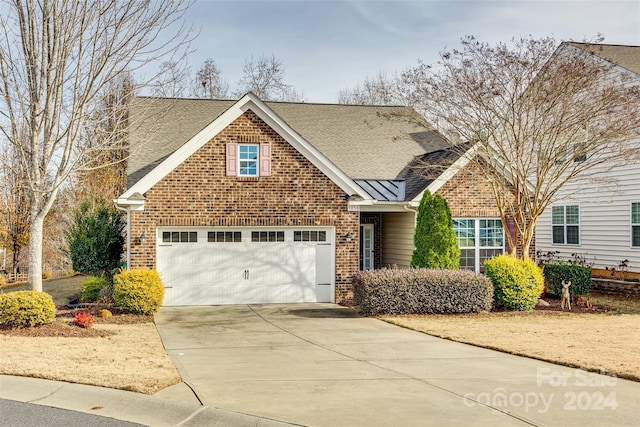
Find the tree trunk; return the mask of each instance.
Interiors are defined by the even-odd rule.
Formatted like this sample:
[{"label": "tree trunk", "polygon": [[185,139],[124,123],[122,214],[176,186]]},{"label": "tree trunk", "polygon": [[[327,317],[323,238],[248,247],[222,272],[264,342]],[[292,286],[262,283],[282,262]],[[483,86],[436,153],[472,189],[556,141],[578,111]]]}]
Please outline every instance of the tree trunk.
[{"label": "tree trunk", "polygon": [[43,240],[44,216],[34,213],[33,212],[30,223],[29,244],[29,266],[28,275],[30,288],[33,290],[42,292],[42,260]]}]

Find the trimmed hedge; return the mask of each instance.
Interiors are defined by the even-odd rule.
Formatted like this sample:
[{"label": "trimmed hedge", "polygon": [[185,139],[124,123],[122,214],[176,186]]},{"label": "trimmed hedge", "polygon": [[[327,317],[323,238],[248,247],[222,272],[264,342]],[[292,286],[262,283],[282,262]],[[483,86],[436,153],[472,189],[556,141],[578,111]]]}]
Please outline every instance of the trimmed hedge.
[{"label": "trimmed hedge", "polygon": [[46,293],[35,291],[17,291],[4,294],[0,294],[0,324],[18,327],[30,327],[42,325],[50,323],[54,320],[56,311],[52,296]]},{"label": "trimmed hedge", "polygon": [[504,254],[484,262],[485,274],[492,280],[494,287],[494,295],[496,307],[509,310],[524,311],[532,311],[544,289],[544,279],[541,269],[531,260],[522,260],[507,254]]},{"label": "trimmed hedge", "polygon": [[382,269],[356,273],[353,278],[354,302],[362,314],[372,315],[385,314],[463,313],[487,311],[491,309],[493,294],[493,286],[488,277],[464,270],[416,269]]},{"label": "trimmed hedge", "polygon": [[113,277],[113,298],[115,303],[121,308],[136,314],[151,314],[157,312],[162,304],[164,296],[164,288],[159,275],[156,270],[135,269],[121,272]]},{"label": "trimmed hedge", "polygon": [[561,297],[562,289],[562,281],[571,281],[570,292],[572,300],[578,295],[586,295],[590,290],[592,282],[592,272],[590,268],[574,264],[562,263],[560,264],[550,264],[544,265],[543,270],[545,281],[547,294],[559,298]]},{"label": "trimmed hedge", "polygon": [[106,287],[109,287],[110,285],[109,281],[103,278],[99,277],[91,277],[84,281],[81,287],[81,299],[84,301],[96,301],[100,296],[101,290]]}]

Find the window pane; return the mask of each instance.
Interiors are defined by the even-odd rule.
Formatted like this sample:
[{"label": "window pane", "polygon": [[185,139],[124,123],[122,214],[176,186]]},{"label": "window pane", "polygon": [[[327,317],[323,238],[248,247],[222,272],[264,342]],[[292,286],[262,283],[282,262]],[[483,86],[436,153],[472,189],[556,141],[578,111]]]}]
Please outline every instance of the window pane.
[{"label": "window pane", "polygon": [[577,226],[567,226],[567,244],[579,244],[579,227]]},{"label": "window pane", "polygon": [[197,242],[197,232],[190,232],[189,235],[189,242],[193,242],[193,243]]},{"label": "window pane", "polygon": [[475,270],[475,249],[461,249],[460,268],[462,269]]},{"label": "window pane", "polygon": [[480,249],[480,272],[484,274],[484,263],[485,261],[493,258],[502,254],[502,249]]},{"label": "window pane", "polygon": [[254,242],[259,242],[259,232],[255,232],[255,231],[251,233],[251,241]]},{"label": "window pane", "polygon": [[171,235],[171,241],[174,242],[180,242],[180,233],[178,232],[172,232]]},{"label": "window pane", "polygon": [[256,145],[239,145],[239,156],[240,160],[257,160],[258,158],[258,146]]},{"label": "window pane", "polygon": [[300,231],[294,231],[294,241],[302,241],[302,232]]},{"label": "window pane", "polygon": [[457,237],[459,247],[475,247],[475,220],[471,219],[454,219],[454,231]]},{"label": "window pane", "polygon": [[167,243],[171,242],[171,233],[169,232],[163,232],[162,237],[162,239],[163,243]]},{"label": "window pane", "polygon": [[237,242],[241,242],[242,238],[241,240],[241,232],[234,232],[234,240],[232,241]]},{"label": "window pane", "polygon": [[318,241],[323,242],[327,241],[326,240],[326,232],[324,231],[319,231],[318,234]]},{"label": "window pane", "polygon": [[282,231],[278,231],[277,234],[276,238],[277,242],[284,242],[284,232]]},{"label": "window pane", "polygon": [[566,224],[579,224],[579,207],[577,206],[566,206]]},{"label": "window pane", "polygon": [[562,226],[553,226],[553,243],[556,244],[564,244],[564,227]]},{"label": "window pane", "polygon": [[564,224],[564,206],[556,206],[552,208],[552,224]]},{"label": "window pane", "polygon": [[640,224],[640,203],[632,203],[631,211],[632,213],[632,224]]},{"label": "window pane", "polygon": [[632,229],[632,246],[636,247],[640,247],[640,226],[633,226]]}]

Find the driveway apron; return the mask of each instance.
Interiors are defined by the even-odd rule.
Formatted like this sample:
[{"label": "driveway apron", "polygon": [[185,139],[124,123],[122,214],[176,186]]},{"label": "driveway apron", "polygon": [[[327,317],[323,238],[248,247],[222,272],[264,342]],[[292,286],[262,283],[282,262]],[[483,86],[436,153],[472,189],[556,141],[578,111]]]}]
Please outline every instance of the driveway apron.
[{"label": "driveway apron", "polygon": [[408,426],[412,425],[483,426],[569,425],[582,426],[637,426],[640,421],[640,384],[441,339],[395,326],[375,319],[358,317],[352,310],[333,304],[275,304],[193,307],[163,307],[156,316],[156,324],[168,353],[175,363],[183,379],[204,405],[295,424],[313,426]]}]

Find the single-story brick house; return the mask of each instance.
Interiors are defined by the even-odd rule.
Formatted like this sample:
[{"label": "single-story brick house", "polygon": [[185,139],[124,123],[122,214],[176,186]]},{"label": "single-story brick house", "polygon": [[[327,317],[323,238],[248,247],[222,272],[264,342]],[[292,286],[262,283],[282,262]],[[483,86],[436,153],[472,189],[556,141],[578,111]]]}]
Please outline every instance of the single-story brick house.
[{"label": "single-story brick house", "polygon": [[388,266],[409,267],[412,252],[416,209],[425,189],[445,196],[451,207],[462,251],[461,267],[479,270],[482,261],[504,251],[504,233],[489,185],[472,173],[469,160],[450,149],[448,142],[414,110],[408,107],[335,105],[300,103],[263,102],[250,92],[238,101],[152,98],[135,98],[130,106],[128,188],[115,202],[128,212],[128,266],[158,269],[166,287],[165,305],[198,305],[287,302],[345,302],[351,298],[351,277],[355,271]]}]

